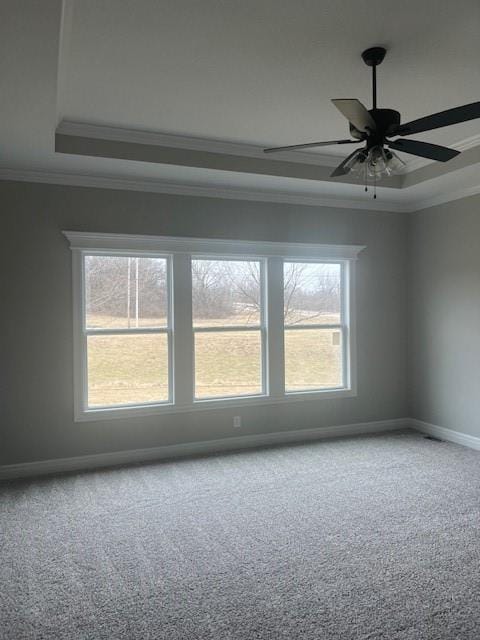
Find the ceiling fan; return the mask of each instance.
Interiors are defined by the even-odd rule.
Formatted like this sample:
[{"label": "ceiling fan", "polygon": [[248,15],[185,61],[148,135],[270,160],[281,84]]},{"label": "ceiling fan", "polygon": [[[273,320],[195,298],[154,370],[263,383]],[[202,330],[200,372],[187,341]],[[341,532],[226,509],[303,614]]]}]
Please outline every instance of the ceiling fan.
[{"label": "ceiling fan", "polygon": [[372,47],[362,53],[363,62],[372,68],[372,79],[373,107],[369,111],[358,99],[333,99],[332,102],[349,121],[350,134],[355,139],[347,139],[301,144],[264,149],[265,153],[295,150],[334,145],[366,143],[364,147],[355,150],[332,171],[331,177],[337,177],[352,172],[364,176],[366,183],[369,176],[375,180],[382,177],[398,173],[405,164],[392,150],[398,151],[446,163],[461,152],[446,147],[410,139],[401,139],[401,137],[480,118],[480,101],[436,113],[404,124],[400,124],[400,113],[392,109],[377,108],[377,95],[376,68],[384,59],[387,50],[382,47]]}]

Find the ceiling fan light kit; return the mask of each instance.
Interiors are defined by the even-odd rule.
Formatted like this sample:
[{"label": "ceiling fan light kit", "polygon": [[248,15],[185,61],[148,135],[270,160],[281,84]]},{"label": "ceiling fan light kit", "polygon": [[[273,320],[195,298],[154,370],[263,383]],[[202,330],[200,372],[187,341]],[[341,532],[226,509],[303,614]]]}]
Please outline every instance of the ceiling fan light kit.
[{"label": "ceiling fan light kit", "polygon": [[338,165],[330,177],[337,177],[351,173],[362,177],[367,191],[368,178],[373,179],[374,188],[378,179],[400,173],[404,170],[405,162],[396,154],[394,150],[437,161],[446,162],[459,154],[459,151],[434,144],[402,138],[404,136],[427,131],[475,119],[480,118],[480,101],[433,114],[402,125],[399,111],[377,107],[377,89],[376,68],[385,59],[386,51],[384,47],[376,46],[367,49],[361,54],[365,64],[372,68],[372,109],[368,110],[358,99],[333,99],[332,102],[348,121],[352,139],[316,142],[264,149],[265,154],[334,145],[366,143],[364,147],[357,149]]},{"label": "ceiling fan light kit", "polygon": [[379,179],[400,173],[405,168],[406,164],[397,154],[381,146],[375,146],[368,150],[364,149],[356,151],[355,155],[344,165],[348,173],[352,173],[360,176],[364,178],[370,178]]}]

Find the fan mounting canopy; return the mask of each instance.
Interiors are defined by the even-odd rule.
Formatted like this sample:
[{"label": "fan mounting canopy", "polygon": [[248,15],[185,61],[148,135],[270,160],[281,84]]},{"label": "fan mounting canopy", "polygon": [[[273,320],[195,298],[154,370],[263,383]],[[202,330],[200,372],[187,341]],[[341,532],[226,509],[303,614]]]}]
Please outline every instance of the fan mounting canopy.
[{"label": "fan mounting canopy", "polygon": [[361,54],[364,61],[366,65],[371,67],[376,66],[382,63],[386,54],[386,49],[383,47],[376,46],[378,47],[372,47],[367,49]]}]

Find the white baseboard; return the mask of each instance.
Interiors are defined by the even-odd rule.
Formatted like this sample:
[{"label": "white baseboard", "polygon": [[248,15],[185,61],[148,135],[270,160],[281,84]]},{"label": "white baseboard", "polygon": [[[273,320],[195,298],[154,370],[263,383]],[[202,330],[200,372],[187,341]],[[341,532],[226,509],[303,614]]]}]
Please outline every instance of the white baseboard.
[{"label": "white baseboard", "polygon": [[390,431],[410,427],[410,421],[406,418],[299,430],[233,437],[214,440],[156,447],[74,457],[54,459],[0,466],[0,479],[8,479],[71,471],[77,471],[135,463],[169,459],[201,454],[252,448],[260,446],[299,442],[328,438]]},{"label": "white baseboard", "polygon": [[412,418],[402,418],[389,420],[298,430],[232,437],[221,439],[107,453],[39,461],[0,466],[0,479],[10,479],[73,471],[78,471],[145,462],[185,457],[194,455],[253,448],[261,446],[318,440],[320,439],[386,432],[404,428],[408,428],[480,451],[480,438],[457,431]]},{"label": "white baseboard", "polygon": [[431,435],[440,439],[448,441],[468,447],[476,450],[480,450],[480,438],[447,428],[436,425],[416,419],[409,419],[409,425],[411,428],[426,434]]}]

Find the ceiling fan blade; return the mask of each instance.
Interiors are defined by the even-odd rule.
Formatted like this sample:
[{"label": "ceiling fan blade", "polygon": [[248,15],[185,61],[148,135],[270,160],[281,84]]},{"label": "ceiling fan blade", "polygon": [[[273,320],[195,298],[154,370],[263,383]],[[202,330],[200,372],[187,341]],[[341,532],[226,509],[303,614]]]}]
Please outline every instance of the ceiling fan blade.
[{"label": "ceiling fan blade", "polygon": [[367,133],[376,129],[376,124],[372,116],[363,104],[358,99],[332,99],[333,103],[336,107],[357,130]]},{"label": "ceiling fan blade", "polygon": [[309,148],[325,146],[341,144],[353,144],[361,142],[361,140],[354,140],[344,139],[346,140],[325,141],[321,142],[317,142],[302,144],[295,145],[264,149],[264,153],[272,153],[276,152],[293,150]]},{"label": "ceiling fan blade", "polygon": [[401,125],[391,132],[388,133],[391,135],[409,135],[431,130],[475,119],[480,117],[480,102],[475,102],[433,114]]},{"label": "ceiling fan blade", "polygon": [[424,142],[406,139],[405,140],[399,139],[400,140],[392,141],[387,143],[390,148],[403,152],[414,155],[438,161],[445,162],[457,156],[460,152],[456,150],[441,146]]},{"label": "ceiling fan blade", "polygon": [[349,156],[342,161],[330,175],[330,177],[337,177],[349,173],[349,170],[345,168],[345,166],[349,161],[353,157],[361,151],[357,148],[356,150],[352,152]]}]

